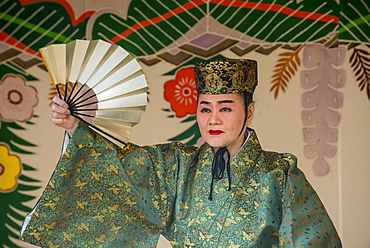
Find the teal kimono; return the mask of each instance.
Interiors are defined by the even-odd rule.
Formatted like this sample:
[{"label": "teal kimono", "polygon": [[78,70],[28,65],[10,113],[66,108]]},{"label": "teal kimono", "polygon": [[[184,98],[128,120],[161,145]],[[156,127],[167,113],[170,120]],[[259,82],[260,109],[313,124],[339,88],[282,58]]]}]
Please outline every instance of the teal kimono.
[{"label": "teal kimono", "polygon": [[28,224],[20,238],[25,241],[43,247],[155,247],[160,233],[166,230],[166,236],[174,247],[341,247],[341,243],[333,224],[319,198],[296,165],[296,157],[290,154],[281,154],[263,151],[254,131],[231,163],[231,190],[227,178],[215,181],[213,187],[213,201],[208,199],[212,177],[211,168],[214,153],[209,145],[205,144],[198,148],[175,142],[167,144],[140,147],[130,143],[121,150],[82,124],[76,131],[68,145],[36,207]]}]

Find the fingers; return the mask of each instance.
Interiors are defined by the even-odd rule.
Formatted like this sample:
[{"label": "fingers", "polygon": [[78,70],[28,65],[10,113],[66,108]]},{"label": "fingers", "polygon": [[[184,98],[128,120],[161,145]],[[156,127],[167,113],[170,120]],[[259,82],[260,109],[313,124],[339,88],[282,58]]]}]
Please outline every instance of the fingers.
[{"label": "fingers", "polygon": [[59,98],[58,97],[54,97],[53,100],[53,104],[52,102],[51,109],[52,117],[59,118],[68,117],[70,114],[70,112],[68,108],[68,104]]},{"label": "fingers", "polygon": [[50,122],[51,122],[56,125],[61,126],[61,124],[67,123],[69,118],[69,115],[67,114],[61,114],[57,112],[50,110],[49,113],[49,118]]},{"label": "fingers", "polygon": [[49,117],[50,121],[54,124],[59,124],[66,123],[68,121],[69,115],[63,115],[59,114],[56,112],[50,111],[49,113]]},{"label": "fingers", "polygon": [[64,128],[68,132],[71,137],[78,124],[78,119],[71,115],[71,114],[68,108],[68,104],[64,101],[58,97],[54,97],[53,100],[50,111],[49,112],[49,118],[50,122],[57,126]]},{"label": "fingers", "polygon": [[61,99],[57,97],[53,97],[53,102],[51,106],[51,110],[49,112],[49,118],[52,123],[60,126],[59,124],[67,123],[69,118],[70,118],[70,112],[68,108],[68,104],[64,101]]},{"label": "fingers", "polygon": [[68,109],[68,104],[63,100],[56,96],[53,98],[53,104],[55,104],[61,107],[61,108],[65,108]]}]

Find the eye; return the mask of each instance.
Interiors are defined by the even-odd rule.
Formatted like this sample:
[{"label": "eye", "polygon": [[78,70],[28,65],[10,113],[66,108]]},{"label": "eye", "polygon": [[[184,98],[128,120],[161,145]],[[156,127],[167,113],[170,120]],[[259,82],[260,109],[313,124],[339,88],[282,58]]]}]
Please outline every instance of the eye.
[{"label": "eye", "polygon": [[228,112],[232,111],[232,109],[228,107],[224,107],[220,109],[220,112]]},{"label": "eye", "polygon": [[203,108],[199,111],[202,113],[209,113],[212,111],[208,108]]}]

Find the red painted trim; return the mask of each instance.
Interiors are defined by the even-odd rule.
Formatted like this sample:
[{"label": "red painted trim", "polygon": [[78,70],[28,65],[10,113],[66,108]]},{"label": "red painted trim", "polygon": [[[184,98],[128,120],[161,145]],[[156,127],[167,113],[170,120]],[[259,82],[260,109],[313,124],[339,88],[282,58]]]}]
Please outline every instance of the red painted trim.
[{"label": "red painted trim", "polygon": [[221,1],[217,0],[211,0],[211,3],[227,6],[231,5],[235,7],[239,7],[250,8],[250,9],[254,8],[260,10],[266,11],[267,10],[273,12],[280,12],[290,16],[305,19],[303,18],[314,20],[318,20],[324,22],[328,22],[339,23],[339,17],[330,15],[326,15],[322,14],[309,12],[305,11],[295,11],[294,9],[288,8],[278,4],[270,4],[262,3],[248,2],[237,0],[238,1],[225,0]]},{"label": "red painted trim", "polygon": [[26,5],[34,3],[49,2],[53,2],[58,3],[61,5],[62,5],[69,15],[71,21],[73,26],[75,26],[86,20],[88,18],[92,16],[96,11],[87,11],[85,12],[80,16],[76,19],[75,16],[74,11],[70,4],[65,0],[20,0],[20,3],[25,6]]},{"label": "red painted trim", "polygon": [[164,20],[164,19],[168,19],[171,17],[175,16],[175,14],[179,14],[185,11],[201,5],[206,3],[206,1],[202,0],[195,0],[185,4],[181,7],[179,7],[175,9],[170,12],[164,14],[164,15],[153,18],[152,19],[143,21],[134,25],[133,26],[112,39],[111,40],[112,43],[115,43],[122,39],[122,37],[126,37],[133,33],[133,32],[138,30],[144,27],[152,25],[152,23],[158,23]]},{"label": "red painted trim", "polygon": [[[327,15],[317,13],[313,13],[305,11],[296,11],[290,8],[284,7],[278,4],[263,4],[238,0],[237,1],[225,0],[221,1],[217,0],[210,0],[211,3],[227,6],[240,7],[252,9],[252,8],[264,11],[279,12],[295,17],[305,19],[318,20],[322,22],[326,22],[339,23],[339,19],[337,16]],[[128,36],[134,32],[144,27],[152,25],[152,23],[157,23],[174,16],[174,13],[179,14],[185,11],[207,3],[203,0],[195,0],[185,4],[181,7],[179,7],[169,12],[157,17],[137,23],[117,36],[110,40],[112,43],[116,43],[124,37]]]},{"label": "red painted trim", "polygon": [[[21,50],[33,55],[38,56],[36,57],[42,58],[38,51],[36,51],[30,48],[26,48],[28,47],[26,45],[22,43],[18,43],[18,40],[13,37],[9,36],[8,34],[3,31],[0,30],[0,40],[4,41],[6,38],[6,43]],[[15,45],[16,44],[18,45]]]}]

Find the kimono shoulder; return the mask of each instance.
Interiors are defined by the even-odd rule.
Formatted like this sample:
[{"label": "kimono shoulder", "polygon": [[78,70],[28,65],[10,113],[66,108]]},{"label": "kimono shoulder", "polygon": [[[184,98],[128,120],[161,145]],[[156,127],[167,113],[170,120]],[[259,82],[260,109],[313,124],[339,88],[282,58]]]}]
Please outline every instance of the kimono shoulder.
[{"label": "kimono shoulder", "polygon": [[116,154],[117,152],[117,157],[121,158],[122,160],[129,159],[133,157],[138,158],[142,157],[148,159],[153,163],[158,164],[163,163],[171,159],[175,159],[179,160],[188,158],[192,158],[195,156],[199,149],[196,147],[184,144],[180,142],[172,142],[161,144],[141,146],[128,142],[126,144],[123,148],[118,147],[97,133],[88,128],[88,126],[83,123],[79,124],[78,129],[73,136],[70,142],[69,146],[73,151],[75,148],[80,149],[82,148],[107,149],[110,153],[113,149]]},{"label": "kimono shoulder", "polygon": [[289,170],[292,168],[296,168],[297,166],[297,157],[294,155],[290,153],[281,153],[270,151],[266,151],[262,150],[260,155],[256,161],[257,166],[259,166],[261,171],[267,173],[275,171],[280,171],[285,174],[287,175]]}]

